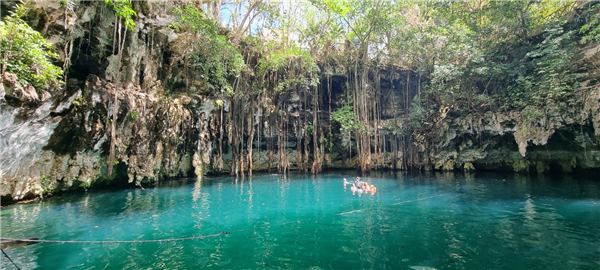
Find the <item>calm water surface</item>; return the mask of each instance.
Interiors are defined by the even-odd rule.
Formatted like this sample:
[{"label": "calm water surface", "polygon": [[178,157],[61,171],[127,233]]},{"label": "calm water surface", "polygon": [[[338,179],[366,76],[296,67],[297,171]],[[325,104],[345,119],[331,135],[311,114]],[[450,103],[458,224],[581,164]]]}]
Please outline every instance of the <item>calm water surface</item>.
[{"label": "calm water surface", "polygon": [[[5,251],[23,269],[191,269],[208,268],[231,269],[560,269],[600,269],[600,180],[580,177],[528,177],[516,175],[434,173],[430,174],[374,173],[362,179],[379,187],[376,194],[353,195],[349,186],[345,190],[341,178],[355,179],[354,172],[334,172],[317,176],[295,174],[287,177],[267,174],[241,179],[215,177],[202,180],[183,180],[166,183],[156,188],[117,190],[65,195],[37,203],[12,205],[1,210],[1,237],[37,237],[50,240],[144,240],[189,237],[217,234],[222,230],[230,233],[208,238],[181,242],[130,244],[62,244],[42,243]],[[6,259],[2,258],[1,269],[15,269]]]}]

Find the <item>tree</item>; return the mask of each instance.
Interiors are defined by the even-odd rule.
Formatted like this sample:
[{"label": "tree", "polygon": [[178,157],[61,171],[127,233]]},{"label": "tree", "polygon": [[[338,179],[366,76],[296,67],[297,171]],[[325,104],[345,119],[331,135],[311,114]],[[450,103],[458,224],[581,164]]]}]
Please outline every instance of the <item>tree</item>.
[{"label": "tree", "polygon": [[61,68],[52,64],[50,60],[59,56],[51,51],[51,44],[38,32],[32,29],[28,24],[23,21],[22,17],[26,15],[27,9],[24,4],[19,4],[11,15],[6,17],[4,21],[0,22],[0,36],[2,52],[1,62],[2,66],[2,75],[6,71],[17,75],[21,83],[29,84],[39,89],[45,85],[56,84],[60,82],[62,72]]},{"label": "tree", "polygon": [[186,64],[186,68],[190,68],[201,74],[201,77],[209,87],[227,95],[233,95],[233,87],[230,83],[230,78],[239,76],[241,71],[246,67],[241,53],[228,41],[226,36],[219,34],[218,26],[209,19],[207,17],[201,9],[190,3],[181,8],[175,9],[175,13],[180,16],[180,20],[172,24],[172,27],[181,32],[185,32],[191,34],[193,38],[186,49],[186,53],[183,57]]}]

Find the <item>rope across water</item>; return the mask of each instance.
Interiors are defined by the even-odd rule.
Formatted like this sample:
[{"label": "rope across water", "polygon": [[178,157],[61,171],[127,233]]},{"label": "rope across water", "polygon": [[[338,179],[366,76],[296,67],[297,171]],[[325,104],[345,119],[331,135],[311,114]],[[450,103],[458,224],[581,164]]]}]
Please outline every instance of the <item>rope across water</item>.
[{"label": "rope across water", "polygon": [[38,240],[28,239],[6,238],[0,238],[0,240],[5,241],[25,242],[46,243],[74,244],[122,244],[145,243],[160,243],[164,242],[185,241],[201,239],[220,236],[229,233],[225,232],[221,232],[221,233],[209,235],[181,238],[158,239],[152,240],[142,240],[120,241],[89,241],[67,240]]},{"label": "rope across water", "polygon": [[[234,232],[238,232],[267,227],[269,225],[251,227],[228,232],[220,229],[212,224],[205,221],[201,218],[197,217],[200,221],[220,231],[220,233],[215,234],[191,237],[148,240],[140,240],[120,241],[116,240],[100,241],[90,241],[68,240],[56,240],[34,239],[3,238],[0,238],[0,241],[31,242],[29,243],[47,243],[70,244],[127,244],[150,243],[160,243],[195,240],[208,238],[217,237]],[[391,205],[396,205],[413,202],[426,200],[446,195],[441,193],[440,195],[400,202]],[[377,208],[366,208],[368,209],[363,209],[329,215],[323,216],[321,217],[340,215],[344,215],[376,209]],[[303,220],[297,220],[295,221],[290,221],[277,224],[281,226],[292,223],[301,223]],[[18,270],[21,270],[4,251],[3,249],[2,252]],[[190,213],[178,207],[177,208],[182,211],[193,216],[195,216]]]},{"label": "rope across water", "polygon": [[[158,243],[182,241],[186,241],[217,237],[235,232],[247,231],[248,230],[262,228],[269,226],[269,225],[251,227],[232,231],[225,231],[201,219],[201,221],[214,228],[220,231],[220,233],[215,234],[191,237],[148,240],[128,240],[122,241],[118,240],[98,241],[61,240],[49,240],[41,239],[37,240],[31,239],[7,238],[0,238],[1,241],[30,242],[37,243],[47,243],[70,244],[126,244],[149,243]],[[426,200],[446,195],[442,194],[423,198],[400,202],[391,205],[396,205],[413,202]],[[344,215],[372,210],[377,208],[366,208],[368,209],[363,209],[323,216],[321,217],[340,215]],[[289,221],[276,224],[281,226],[286,224],[295,223],[301,223],[303,220],[298,220],[294,221]],[[190,214],[182,209],[178,209],[184,212]]]}]

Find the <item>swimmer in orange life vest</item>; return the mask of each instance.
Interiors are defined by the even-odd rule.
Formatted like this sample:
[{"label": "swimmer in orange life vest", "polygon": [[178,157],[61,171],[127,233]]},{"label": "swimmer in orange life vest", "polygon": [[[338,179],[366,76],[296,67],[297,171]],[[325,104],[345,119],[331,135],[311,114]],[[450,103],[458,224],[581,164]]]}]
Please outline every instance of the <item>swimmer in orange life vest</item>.
[{"label": "swimmer in orange life vest", "polygon": [[376,188],[374,185],[371,185],[370,189],[372,194],[375,194],[377,189]]}]

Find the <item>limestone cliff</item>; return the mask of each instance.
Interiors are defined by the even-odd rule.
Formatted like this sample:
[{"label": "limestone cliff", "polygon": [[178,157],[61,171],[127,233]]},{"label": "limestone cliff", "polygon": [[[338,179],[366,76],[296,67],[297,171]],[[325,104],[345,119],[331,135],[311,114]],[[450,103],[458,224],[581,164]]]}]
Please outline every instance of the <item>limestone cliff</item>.
[{"label": "limestone cliff", "polygon": [[516,110],[500,112],[489,111],[468,116],[447,117],[445,111],[441,110],[432,129],[423,135],[431,138],[427,150],[422,149],[421,154],[426,164],[436,169],[452,170],[457,169],[471,170],[476,169],[498,169],[525,172],[531,171],[546,172],[552,169],[559,172],[570,172],[574,170],[600,169],[600,88],[597,84],[599,76],[596,66],[600,63],[598,43],[578,48],[574,65],[582,70],[580,87],[571,90],[575,93],[563,103],[565,108],[561,111],[552,105],[545,114],[537,118],[529,119],[524,110]]},{"label": "limestone cliff", "polygon": [[[321,93],[293,92],[286,95],[278,108],[272,97],[262,95],[255,101],[218,98],[197,72],[189,71],[184,60],[189,44],[196,42],[189,34],[175,32],[170,25],[179,18],[170,12],[183,2],[135,1],[133,7],[137,13],[135,29],[126,37],[120,72],[116,70],[118,61],[113,42],[115,15],[103,2],[76,2],[66,7],[57,1],[36,1],[29,24],[44,35],[53,45],[67,71],[66,82],[58,88],[38,89],[20,83],[14,74],[4,73],[2,80],[0,115],[0,192],[2,203],[40,196],[53,192],[87,188],[109,184],[142,185],[169,178],[201,176],[208,173],[228,173],[234,164],[235,151],[254,153],[254,170],[274,169],[281,166],[306,170],[316,151],[306,126],[310,119],[319,119],[319,133],[331,127],[329,108],[340,107],[347,97],[348,79],[343,67],[321,76]],[[566,172],[576,169],[600,169],[600,90],[597,86],[598,74],[588,73],[569,103],[567,113],[550,111],[542,118],[532,121],[524,117],[522,111],[485,111],[471,115],[454,115],[450,108],[442,107],[429,120],[427,128],[408,133],[406,110],[419,88],[414,71],[397,70],[384,75],[376,82],[381,91],[378,101],[381,107],[380,125],[367,131],[376,135],[372,143],[374,169],[403,169],[470,170],[495,169],[544,172],[556,167]],[[355,138],[344,137],[335,126],[328,137],[319,141],[325,168],[356,168]],[[110,124],[113,114],[117,114],[116,159],[115,174],[107,176],[107,160],[110,137]],[[581,66],[600,65],[597,45],[580,47]],[[112,111],[112,98],[116,91],[119,99],[118,111]],[[236,131],[242,141],[237,148],[230,145]],[[118,73],[125,84],[115,89],[115,77]],[[220,141],[223,149],[222,159],[217,156]],[[241,114],[230,114],[239,109]]]},{"label": "limestone cliff", "polygon": [[[173,89],[183,78],[180,70],[168,55],[175,54],[180,37],[167,27],[175,18],[161,11],[172,9],[168,4],[157,2],[136,2],[138,13],[136,28],[126,42],[120,74],[128,84],[115,90],[113,83],[117,57],[111,53],[114,13],[101,2],[80,2],[70,10],[62,8],[59,2],[35,2],[36,20],[31,22],[32,27],[39,29],[54,45],[68,68],[66,83],[52,94],[44,91],[39,95],[29,86],[21,86],[11,73],[5,73],[3,83],[6,90],[6,105],[2,105],[0,134],[2,139],[1,193],[3,201],[18,200],[54,191],[83,188],[108,183],[141,183],[169,177],[186,177],[194,174],[194,168],[209,162],[208,156],[200,153],[211,153],[208,133],[212,117],[212,101],[203,97],[180,94],[168,95],[165,85]],[[115,174],[108,176],[106,162],[112,114],[111,98],[116,90],[119,96],[117,128],[116,156],[118,161]]]}]

